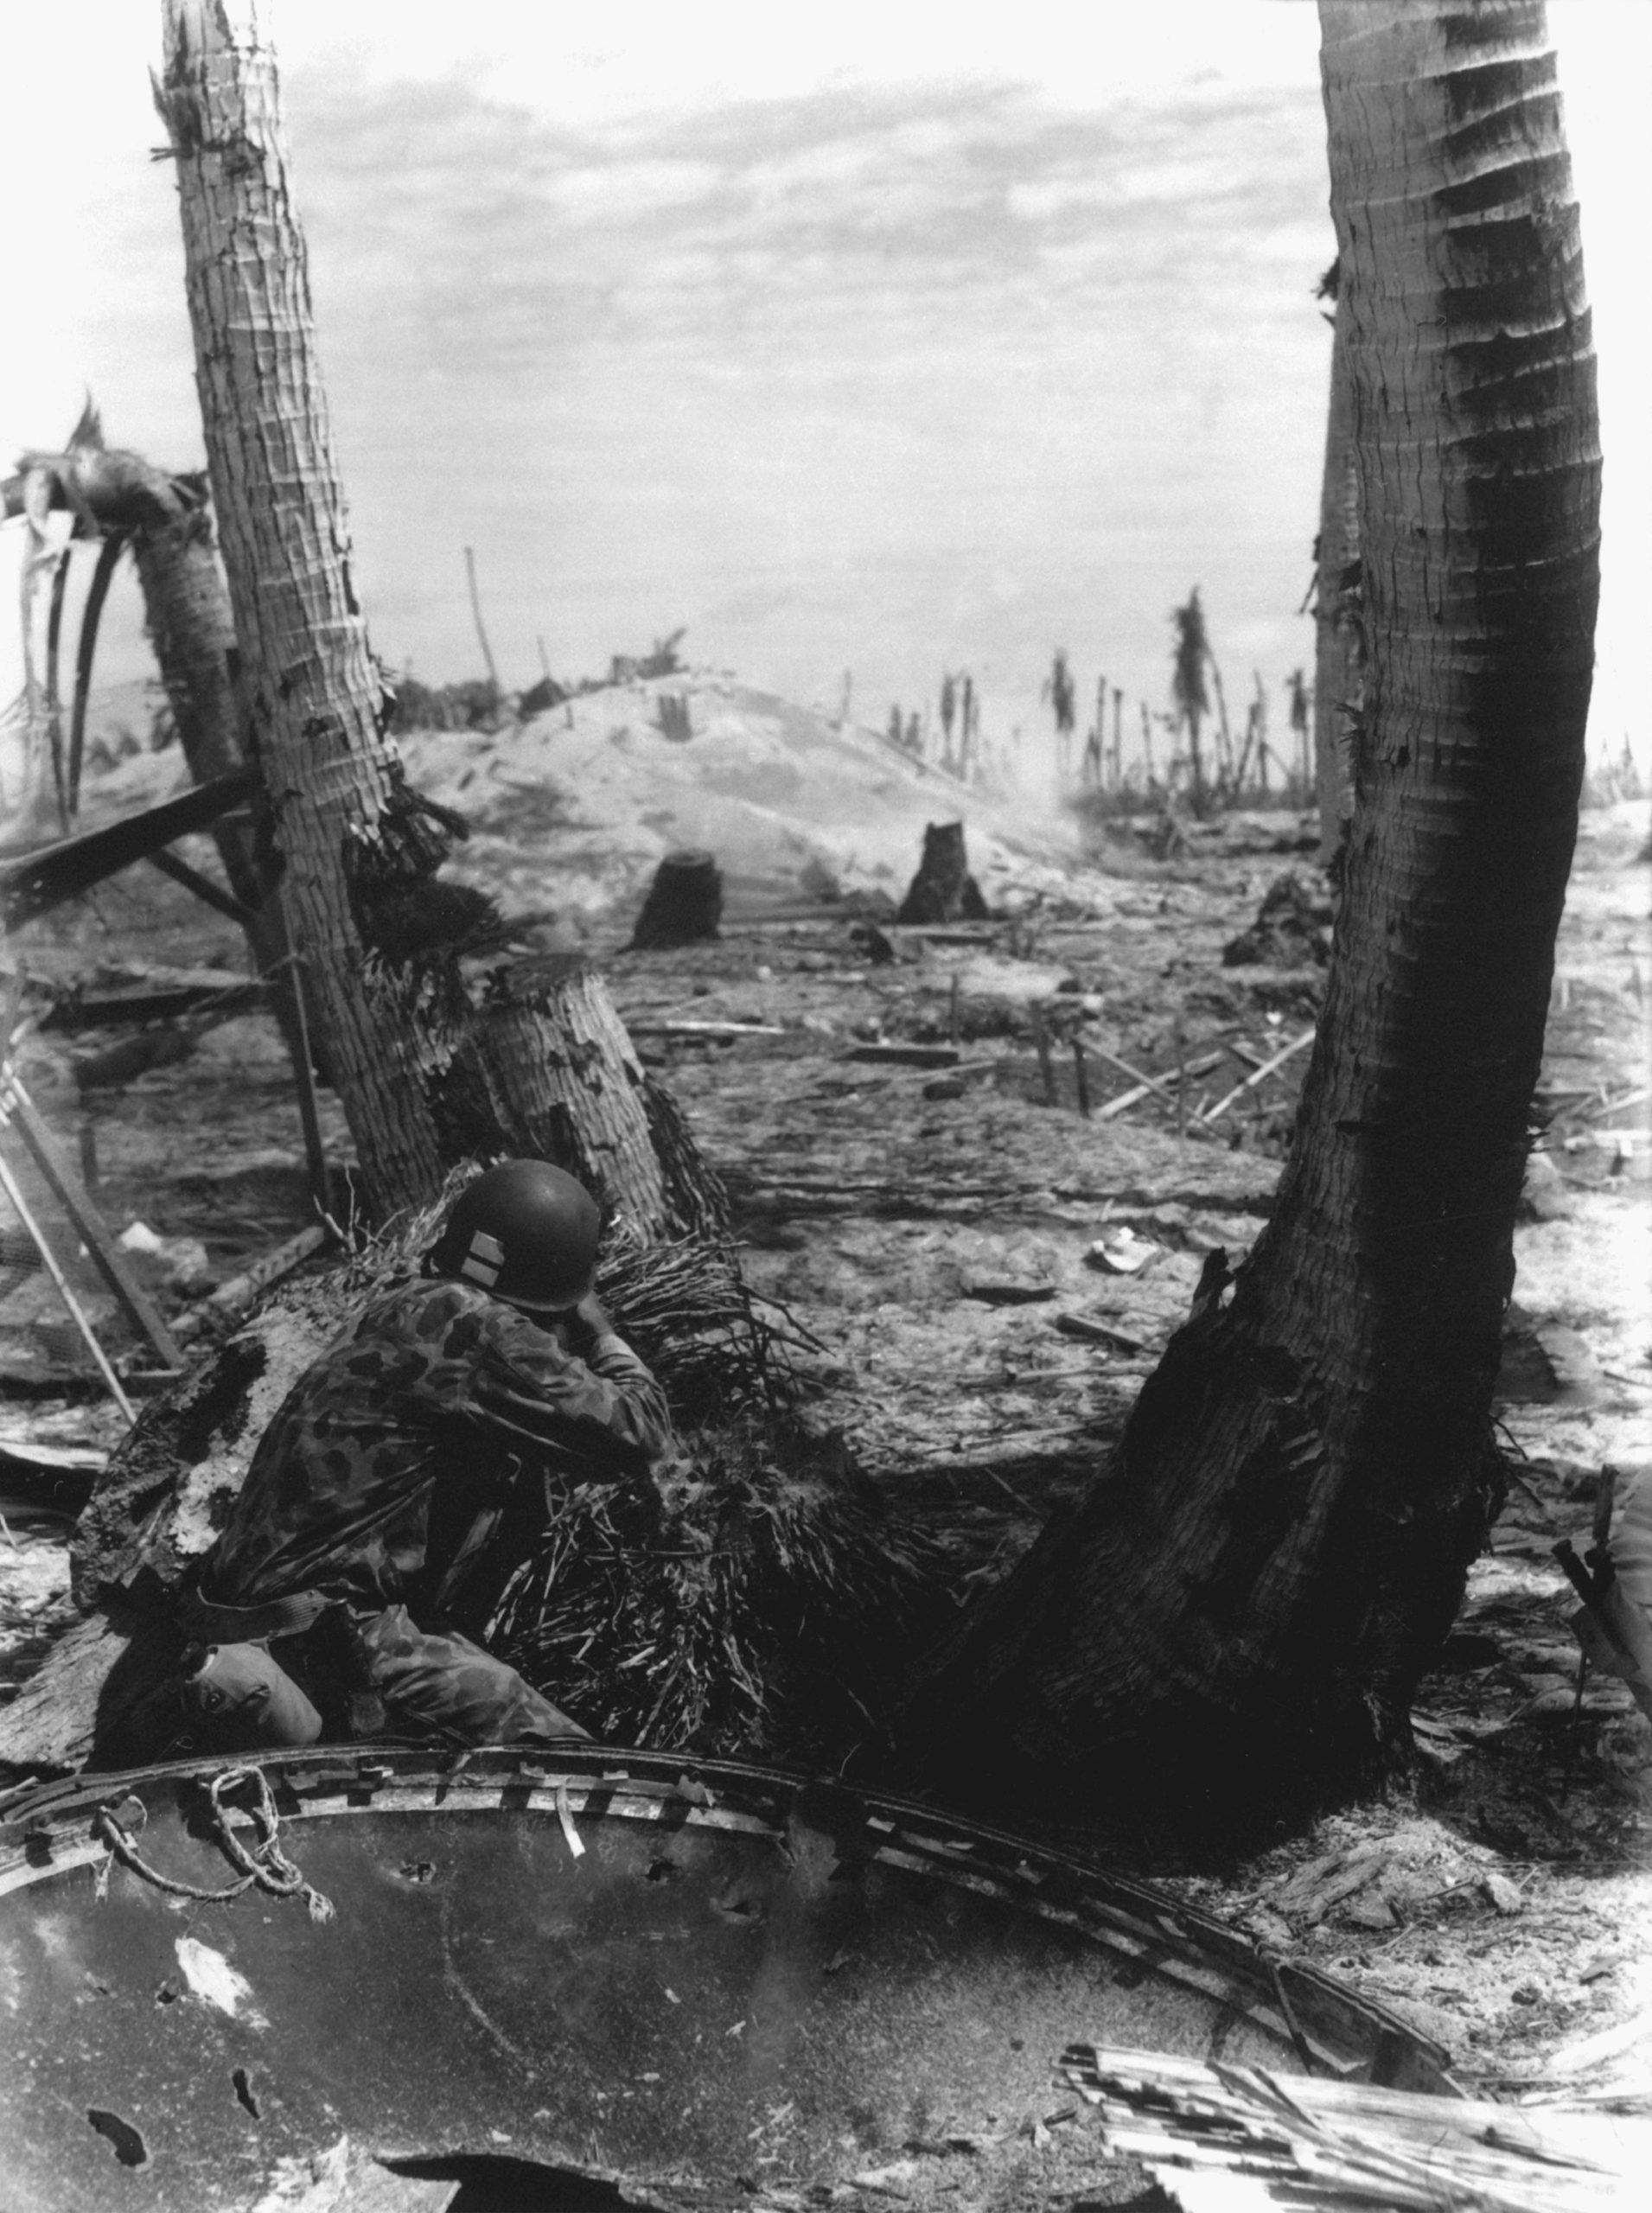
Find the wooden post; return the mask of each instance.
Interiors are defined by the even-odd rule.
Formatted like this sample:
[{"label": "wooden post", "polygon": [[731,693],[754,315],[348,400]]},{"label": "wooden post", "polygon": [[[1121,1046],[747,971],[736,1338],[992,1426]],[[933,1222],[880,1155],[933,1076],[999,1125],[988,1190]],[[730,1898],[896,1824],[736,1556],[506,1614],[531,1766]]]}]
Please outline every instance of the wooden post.
[{"label": "wooden post", "polygon": [[1057,1098],[1054,1069],[1043,1009],[1038,1002],[1032,1001],[1030,1010],[1033,1037],[1042,1075],[1045,1105],[1054,1107]]},{"label": "wooden post", "polygon": [[1187,1092],[1188,1073],[1185,1039],[1182,1012],[1178,1005],[1174,1022],[1174,1038],[1177,1072],[1176,1106],[1177,1110],[1177,1135],[1179,1141],[1185,1138],[1187,1111]]}]

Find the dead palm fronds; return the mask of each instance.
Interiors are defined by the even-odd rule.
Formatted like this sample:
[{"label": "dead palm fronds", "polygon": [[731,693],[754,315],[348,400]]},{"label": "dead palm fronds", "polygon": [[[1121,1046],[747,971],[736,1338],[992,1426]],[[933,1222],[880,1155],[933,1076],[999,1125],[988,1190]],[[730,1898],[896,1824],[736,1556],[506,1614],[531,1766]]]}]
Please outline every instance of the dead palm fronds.
[{"label": "dead palm fronds", "polygon": [[684,1466],[661,1487],[588,1486],[566,1495],[531,1556],[516,1569],[489,1625],[487,1640],[603,1740],[836,1764],[858,1743],[877,1736],[915,1655],[951,1616],[957,1563],[938,1539],[894,1510],[849,1463],[838,1439],[813,1440],[783,1420],[756,1419],[694,1436]]}]

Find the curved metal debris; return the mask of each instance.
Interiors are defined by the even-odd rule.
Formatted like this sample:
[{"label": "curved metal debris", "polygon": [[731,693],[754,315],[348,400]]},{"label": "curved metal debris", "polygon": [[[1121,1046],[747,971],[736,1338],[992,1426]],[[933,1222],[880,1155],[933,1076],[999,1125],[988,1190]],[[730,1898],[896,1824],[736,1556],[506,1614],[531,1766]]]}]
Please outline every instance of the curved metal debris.
[{"label": "curved metal debris", "polygon": [[182,2213],[303,2203],[292,2178],[327,2178],[328,2207],[437,2205],[431,2185],[392,2178],[482,2154],[610,2178],[654,2204],[797,2206],[852,2186],[923,2202],[934,2187],[970,2198],[1006,2165],[1069,2193],[1107,2171],[1110,2156],[1060,2082],[1061,2056],[1078,2038],[1290,2071],[1438,2090],[1445,2054],[1315,1970],[1268,1961],[1233,1931],[1140,1884],[918,1805],[757,1768],[583,1746],[539,1752],[321,1750],[268,1758],[246,1787],[272,1793],[284,1866],[335,1909],[327,1922],[263,1885],[225,1899],[224,1811],[255,1853],[263,1832],[212,1760],[76,1780],[13,1798],[0,1819],[0,2129],[11,2203],[37,2213],[116,2213],[130,2203]]}]

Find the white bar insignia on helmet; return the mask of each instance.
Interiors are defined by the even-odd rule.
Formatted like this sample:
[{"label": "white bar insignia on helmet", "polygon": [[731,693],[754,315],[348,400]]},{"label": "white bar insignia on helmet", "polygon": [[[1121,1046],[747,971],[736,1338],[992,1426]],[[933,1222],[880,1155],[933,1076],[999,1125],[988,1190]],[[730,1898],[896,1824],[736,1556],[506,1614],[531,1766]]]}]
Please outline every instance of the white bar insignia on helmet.
[{"label": "white bar insignia on helmet", "polygon": [[472,1236],[467,1254],[459,1270],[462,1278],[474,1281],[490,1289],[496,1281],[504,1264],[504,1249],[499,1240],[479,1229]]}]

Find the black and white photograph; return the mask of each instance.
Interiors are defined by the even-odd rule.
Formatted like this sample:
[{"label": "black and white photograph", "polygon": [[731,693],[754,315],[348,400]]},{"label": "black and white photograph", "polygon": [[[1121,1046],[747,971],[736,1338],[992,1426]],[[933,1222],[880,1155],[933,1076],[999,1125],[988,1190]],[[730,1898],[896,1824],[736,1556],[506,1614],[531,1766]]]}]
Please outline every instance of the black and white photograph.
[{"label": "black and white photograph", "polygon": [[1652,2183],[1652,450],[1646,271],[1652,0],[1054,0],[783,10],[743,0],[14,0],[0,16],[7,341],[0,351],[0,2213],[1609,2213]]}]

